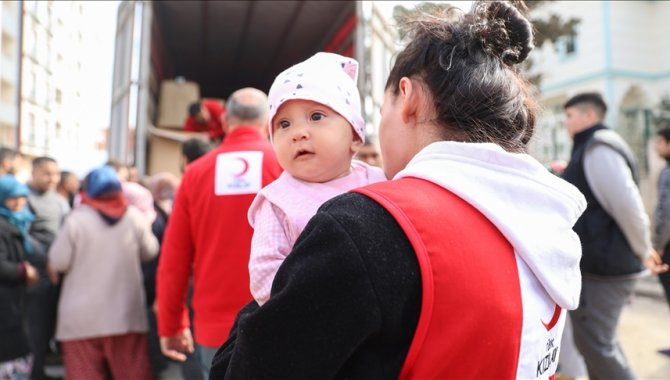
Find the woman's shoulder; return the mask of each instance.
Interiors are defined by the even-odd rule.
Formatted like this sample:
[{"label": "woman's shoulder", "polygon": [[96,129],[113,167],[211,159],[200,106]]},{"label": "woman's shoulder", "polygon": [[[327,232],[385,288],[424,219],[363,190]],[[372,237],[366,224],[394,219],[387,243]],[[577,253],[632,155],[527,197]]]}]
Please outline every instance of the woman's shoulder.
[{"label": "woman's shoulder", "polygon": [[0,236],[8,236],[20,233],[17,227],[10,223],[5,217],[1,216],[0,217]]}]

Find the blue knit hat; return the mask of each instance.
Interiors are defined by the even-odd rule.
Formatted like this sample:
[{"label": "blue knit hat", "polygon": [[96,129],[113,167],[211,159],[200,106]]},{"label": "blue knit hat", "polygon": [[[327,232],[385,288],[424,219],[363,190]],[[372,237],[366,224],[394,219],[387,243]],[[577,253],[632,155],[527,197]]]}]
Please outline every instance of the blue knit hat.
[{"label": "blue knit hat", "polygon": [[29,189],[26,185],[21,183],[12,175],[2,175],[0,178],[0,204],[4,204],[4,201],[8,198],[22,197],[26,197],[29,193]]},{"label": "blue knit hat", "polygon": [[117,174],[110,166],[102,166],[102,167],[92,170],[86,177],[84,181],[87,195],[92,198],[97,198],[112,195],[123,190],[122,189],[121,184]]}]

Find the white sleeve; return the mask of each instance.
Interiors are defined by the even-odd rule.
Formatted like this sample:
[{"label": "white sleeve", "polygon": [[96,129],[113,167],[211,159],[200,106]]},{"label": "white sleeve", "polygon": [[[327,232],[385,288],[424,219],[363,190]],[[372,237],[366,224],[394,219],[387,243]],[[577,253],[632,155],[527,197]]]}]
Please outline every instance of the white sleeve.
[{"label": "white sleeve", "polygon": [[595,144],[584,154],[584,169],[586,179],[595,197],[600,203],[606,212],[610,214],[622,231],[635,254],[643,260],[650,254],[652,248],[649,217],[646,211],[638,188],[633,179],[632,172],[623,156],[610,147],[604,144]]}]

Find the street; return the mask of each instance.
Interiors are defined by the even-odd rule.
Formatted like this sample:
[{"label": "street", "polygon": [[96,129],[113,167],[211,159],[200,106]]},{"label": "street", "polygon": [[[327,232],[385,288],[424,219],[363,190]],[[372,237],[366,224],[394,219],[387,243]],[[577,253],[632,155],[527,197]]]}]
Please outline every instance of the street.
[{"label": "street", "polygon": [[670,349],[670,309],[663,295],[662,290],[657,278],[647,278],[640,281],[636,296],[632,303],[625,307],[620,326],[620,337],[624,351],[628,358],[638,378],[642,380],[651,379],[670,379],[670,357],[657,352],[661,349]]}]

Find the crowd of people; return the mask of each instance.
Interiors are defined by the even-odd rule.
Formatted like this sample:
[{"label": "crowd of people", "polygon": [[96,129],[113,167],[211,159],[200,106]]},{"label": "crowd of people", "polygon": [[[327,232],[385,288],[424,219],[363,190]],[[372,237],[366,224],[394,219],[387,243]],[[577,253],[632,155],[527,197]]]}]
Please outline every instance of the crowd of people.
[{"label": "crowd of people", "polygon": [[[323,51],[279,73],[267,94],[252,87],[234,91],[223,106],[199,101],[190,107],[185,130],[208,132],[212,144],[196,139],[182,143],[182,179],[165,172],[141,179],[131,167],[110,160],[81,178],[60,169],[52,157],[33,158],[30,180],[24,185],[13,175],[23,156],[8,148],[0,148],[0,302],[7,306],[0,315],[0,379],[46,379],[45,364],[49,355],[61,355],[67,379],[157,379],[170,360],[179,362],[186,379],[299,378],[551,378],[581,361],[590,379],[635,378],[616,336],[617,326],[624,305],[640,277],[657,272],[668,291],[667,265],[670,236],[670,168],[662,172],[653,234],[637,188],[638,168],[626,142],[604,123],[607,107],[599,93],[579,93],[565,103],[565,127],[575,144],[568,164],[546,167],[525,153],[534,131],[538,106],[518,68],[533,48],[533,30],[521,3],[480,1],[469,12],[419,16],[407,24],[407,46],[398,54],[386,84],[378,136],[367,136],[357,88],[358,63],[351,58]],[[670,131],[662,130],[657,136],[657,154],[670,158]]]}]

